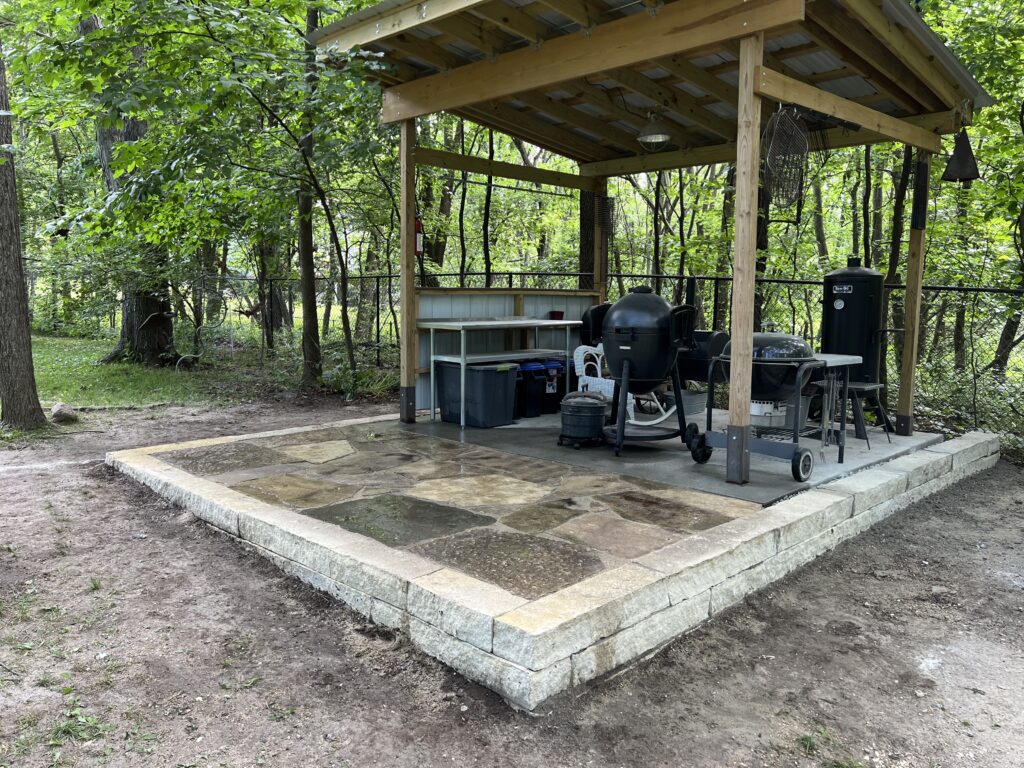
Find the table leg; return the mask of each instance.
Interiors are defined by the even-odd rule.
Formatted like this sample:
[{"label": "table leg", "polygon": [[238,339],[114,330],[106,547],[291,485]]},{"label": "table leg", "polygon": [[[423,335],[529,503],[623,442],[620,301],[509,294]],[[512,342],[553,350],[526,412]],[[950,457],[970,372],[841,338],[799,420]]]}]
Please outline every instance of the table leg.
[{"label": "table leg", "polygon": [[466,360],[467,354],[466,331],[464,329],[460,331],[460,429],[464,430],[466,425],[465,413],[466,405],[465,391],[466,387]]},{"label": "table leg", "polygon": [[849,366],[843,366],[842,373],[842,386],[840,410],[839,430],[838,439],[839,451],[838,460],[841,465],[844,461],[846,430],[846,407],[849,394],[848,386],[849,382]]},{"label": "table leg", "polygon": [[431,328],[430,333],[429,356],[428,363],[430,367],[430,384],[430,419],[432,422],[436,420],[436,394],[435,371],[435,329]]}]

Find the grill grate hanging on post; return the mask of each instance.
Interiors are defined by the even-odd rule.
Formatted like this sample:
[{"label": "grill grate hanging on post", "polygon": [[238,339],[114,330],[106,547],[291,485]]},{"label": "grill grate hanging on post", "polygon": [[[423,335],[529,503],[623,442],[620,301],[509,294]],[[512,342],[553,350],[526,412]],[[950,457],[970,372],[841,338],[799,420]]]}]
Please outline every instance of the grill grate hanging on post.
[{"label": "grill grate hanging on post", "polygon": [[795,110],[781,107],[769,118],[762,135],[762,181],[769,205],[788,207],[797,203],[802,198],[806,164],[810,147],[807,132]]}]

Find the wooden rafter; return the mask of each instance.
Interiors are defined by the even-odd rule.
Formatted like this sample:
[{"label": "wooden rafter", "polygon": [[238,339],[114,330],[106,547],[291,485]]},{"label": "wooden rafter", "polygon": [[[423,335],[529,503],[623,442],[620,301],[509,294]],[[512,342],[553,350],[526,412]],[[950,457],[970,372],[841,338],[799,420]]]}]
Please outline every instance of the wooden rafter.
[{"label": "wooden rafter", "polygon": [[917,112],[921,109],[930,110],[940,110],[946,106],[889,50],[836,6],[824,2],[808,5],[808,17],[805,26],[809,35],[832,50],[847,64],[910,111]]},{"label": "wooden rafter", "polygon": [[[580,165],[580,175],[593,176],[616,176],[670,169],[734,162],[736,155],[736,143],[723,143],[712,145],[624,158],[617,158],[585,164]],[[842,128],[834,128],[826,131],[823,137],[824,145],[832,149],[893,141],[891,138],[865,128],[850,130]],[[963,124],[958,112],[948,111],[902,119],[907,123],[938,135],[955,133]]]},{"label": "wooden rafter", "polygon": [[518,7],[510,5],[500,0],[491,0],[485,3],[476,5],[472,10],[474,14],[503,29],[515,35],[522,37],[532,43],[542,43],[550,33],[549,28],[544,24],[523,11]]},{"label": "wooden rafter", "polygon": [[576,174],[561,172],[498,161],[490,161],[484,158],[419,147],[415,147],[414,158],[417,164],[453,170],[493,176],[561,187],[593,191],[600,183],[592,177],[583,177]]},{"label": "wooden rafter", "polygon": [[424,3],[419,0],[412,0],[391,11],[372,16],[356,24],[346,24],[344,19],[337,23],[326,26],[313,36],[311,41],[319,47],[335,46],[345,50],[367,46],[425,23],[430,23],[470,9],[474,6],[493,0],[432,0],[428,3]]},{"label": "wooden rafter", "polygon": [[681,115],[701,128],[721,138],[730,139],[735,136],[735,124],[710,112],[699,105],[695,97],[669,84],[655,81],[634,70],[627,68],[619,68],[606,73],[625,87],[654,101],[664,110],[670,110]]},{"label": "wooden rafter", "polygon": [[967,98],[958,84],[937,68],[932,58],[923,53],[916,43],[897,25],[889,20],[879,6],[870,0],[840,0],[841,5],[874,36],[885,45],[892,55],[897,58],[950,107],[956,106]]},{"label": "wooden rafter", "polygon": [[941,150],[941,138],[934,133],[918,127],[906,121],[869,108],[774,71],[766,67],[759,67],[756,71],[754,89],[757,94],[780,102],[798,105],[843,121],[857,124],[868,130],[893,140],[909,144],[934,153]]},{"label": "wooden rafter", "polygon": [[587,131],[605,141],[628,151],[637,145],[636,137],[599,119],[562,102],[536,92],[519,93],[515,98],[533,109],[544,112],[567,124]]},{"label": "wooden rafter", "polygon": [[654,65],[662,67],[681,82],[687,82],[699,88],[717,101],[723,101],[733,105],[737,104],[738,91],[735,87],[713,74],[693,64],[680,54],[651,61]]},{"label": "wooden rafter", "polygon": [[664,6],[656,17],[637,14],[599,25],[588,36],[569,35],[549,40],[541,47],[515,50],[490,60],[465,65],[442,75],[430,76],[387,89],[384,94],[383,120],[390,122],[463,106],[489,98],[500,98],[524,91],[545,87],[612,68],[631,65],[651,58],[700,48],[759,30],[774,28],[803,19],[805,0],[710,0],[699,4],[679,2]]},{"label": "wooden rafter", "polygon": [[541,4],[553,10],[584,28],[589,28],[601,22],[602,12],[596,5],[585,0],[539,0]]}]

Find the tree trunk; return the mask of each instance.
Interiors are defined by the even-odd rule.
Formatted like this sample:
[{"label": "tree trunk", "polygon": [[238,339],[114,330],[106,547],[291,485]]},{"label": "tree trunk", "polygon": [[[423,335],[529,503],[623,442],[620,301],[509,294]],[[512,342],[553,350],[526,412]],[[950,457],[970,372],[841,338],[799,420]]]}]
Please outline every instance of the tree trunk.
[{"label": "tree trunk", "polygon": [[829,261],[828,245],[824,222],[822,191],[819,177],[815,175],[812,186],[814,206],[813,215],[813,222],[818,254],[819,268],[823,271],[828,267]]},{"label": "tree trunk", "polygon": [[[173,365],[180,359],[173,342],[173,319],[166,276],[167,266],[166,254],[161,250],[148,248],[140,242],[138,247],[148,253],[154,263],[144,274],[136,274],[122,293],[121,312],[122,317],[121,334],[117,346],[99,362],[103,363],[121,361],[137,362],[152,366]],[[122,127],[97,123],[97,149],[107,193],[118,193],[129,176],[116,177],[111,166],[116,144],[138,141],[147,134],[147,123],[129,114],[119,114]],[[84,39],[100,28],[100,20],[94,16],[88,16],[77,26]],[[135,50],[136,60],[141,62],[143,50]]]},{"label": "tree trunk", "polygon": [[[316,387],[322,376],[322,365],[319,324],[316,300],[316,276],[314,260],[314,244],[313,221],[314,193],[308,180],[303,180],[298,191],[298,264],[300,277],[303,325],[301,339],[303,359],[303,369],[300,386],[305,389]],[[317,84],[317,73],[315,61],[315,46],[308,41],[318,27],[319,12],[315,6],[309,5],[306,10],[305,74],[309,99],[314,97]],[[312,158],[314,147],[314,116],[311,105],[307,105],[302,121],[302,149],[308,157]]]},{"label": "tree trunk", "polygon": [[[23,268],[17,188],[13,153],[0,149],[0,418],[5,426],[18,429],[29,429],[46,425],[46,419],[39,403],[34,373],[28,312],[28,297]],[[0,147],[13,144],[12,125],[7,87],[5,63],[0,53]]]},{"label": "tree trunk", "polygon": [[872,172],[871,145],[864,146],[864,186],[862,196],[862,203],[861,220],[863,224],[863,263],[865,267],[870,267],[872,263],[870,202],[872,198]]}]

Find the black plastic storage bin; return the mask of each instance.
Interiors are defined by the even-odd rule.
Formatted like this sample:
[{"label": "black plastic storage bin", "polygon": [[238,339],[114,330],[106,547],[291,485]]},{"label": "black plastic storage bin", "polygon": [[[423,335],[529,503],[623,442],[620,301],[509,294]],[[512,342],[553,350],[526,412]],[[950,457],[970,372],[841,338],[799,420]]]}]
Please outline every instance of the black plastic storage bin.
[{"label": "black plastic storage bin", "polygon": [[545,386],[542,407],[542,414],[553,414],[559,412],[562,398],[566,392],[565,381],[565,366],[563,362],[554,360],[543,361],[545,380]]},{"label": "black plastic storage bin", "polygon": [[547,378],[547,372],[545,366],[538,362],[528,362],[520,365],[516,391],[516,418],[531,418],[540,416],[543,408]]},{"label": "black plastic storage bin", "polygon": [[[507,425],[513,423],[518,366],[512,362],[486,365],[467,365],[466,370],[465,390],[466,400],[465,418],[467,426],[486,428]],[[460,367],[459,363],[439,362],[437,366],[437,385],[442,421],[460,423]]]}]

